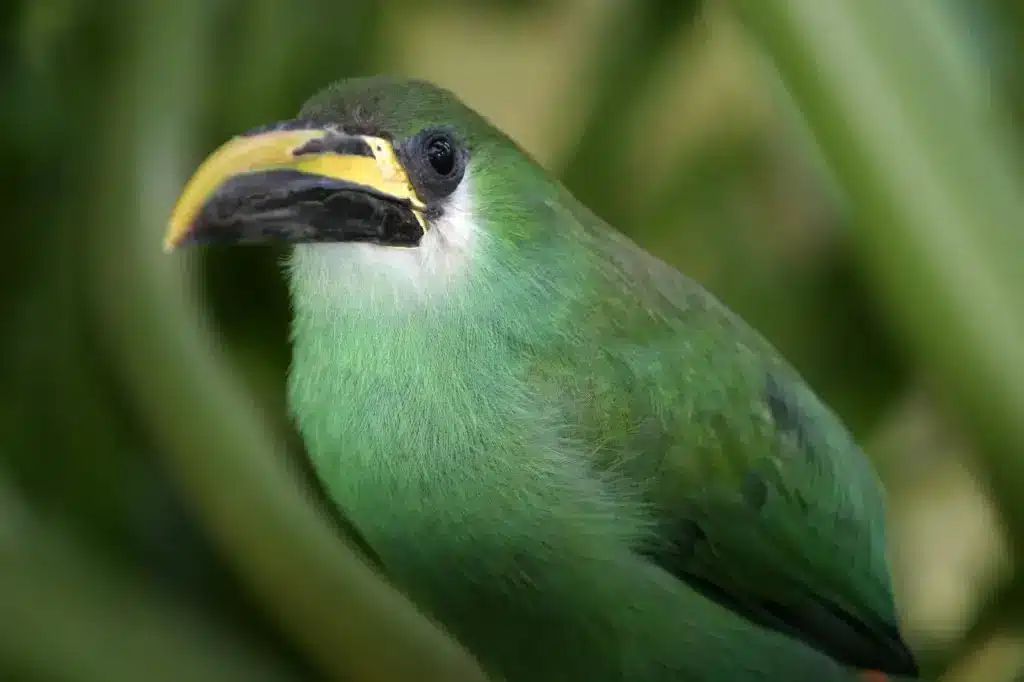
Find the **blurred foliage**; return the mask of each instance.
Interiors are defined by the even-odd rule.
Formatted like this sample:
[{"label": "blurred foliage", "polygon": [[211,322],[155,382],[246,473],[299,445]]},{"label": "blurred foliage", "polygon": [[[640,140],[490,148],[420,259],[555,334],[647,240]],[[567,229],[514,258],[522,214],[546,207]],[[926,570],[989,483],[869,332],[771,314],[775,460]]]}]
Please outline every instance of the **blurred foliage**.
[{"label": "blurred foliage", "polygon": [[[0,164],[7,233],[0,290],[0,577],[0,676],[5,679],[83,682],[139,679],[308,680],[337,677],[326,636],[308,635],[333,618],[331,600],[310,604],[309,591],[345,558],[309,549],[329,534],[293,539],[260,502],[262,493],[296,500],[299,493],[222,477],[251,453],[254,482],[280,456],[301,470],[304,463],[283,406],[288,310],[276,249],[212,250],[201,255],[193,273],[218,355],[193,347],[193,374],[147,364],[146,348],[159,348],[160,324],[192,327],[184,306],[154,309],[148,281],[160,258],[135,257],[151,240],[153,253],[174,191],[204,154],[235,132],[292,114],[308,94],[336,78],[382,71],[415,72],[453,88],[499,123],[528,108],[560,135],[548,148],[531,148],[584,202],[649,249],[700,280],[775,342],[868,445],[890,490],[896,576],[907,624],[929,672],[960,680],[1011,680],[1024,668],[1016,639],[1024,611],[1024,590],[1014,568],[1024,537],[1020,443],[1008,418],[1014,393],[999,393],[999,338],[971,346],[972,306],[932,307],[974,271],[1007,271],[1003,282],[1021,282],[1020,213],[1000,209],[1000,182],[1020,194],[1020,163],[993,182],[987,123],[958,151],[939,155],[934,180],[959,186],[949,197],[920,194],[873,202],[908,157],[961,132],[953,125],[962,108],[927,109],[970,91],[1011,114],[1001,150],[1018,152],[1024,109],[1024,12],[1015,0],[944,0],[958,31],[927,23],[928,12],[886,16],[878,0],[866,0],[857,22],[812,23],[796,0],[781,0],[769,11],[748,2],[534,0],[242,1],[13,0],[0,6]],[[943,198],[976,219],[978,248],[929,272],[928,224],[913,225]],[[863,112],[841,104],[849,93],[874,97],[904,91],[910,131],[900,147],[857,156],[848,151],[865,129],[844,119],[886,121],[886,101],[863,99]],[[227,383],[191,384],[225,364],[243,380],[248,408],[282,439],[261,449],[257,436],[218,422],[216,397],[232,394]],[[917,37],[897,51],[885,18],[922,23],[915,35],[952,41],[942,69],[913,61]],[[543,71],[554,85],[486,77],[502,48],[514,60],[532,48],[552,56]],[[878,38],[878,79],[818,61],[831,40],[852,50],[843,65],[856,64],[858,40]],[[991,530],[985,543],[937,520],[957,490],[957,520]],[[344,521],[316,502],[306,506],[344,530]],[[999,293],[1019,309],[1024,289],[1002,289]],[[505,126],[518,139],[537,139],[532,127]],[[762,45],[773,55],[776,71],[759,56]],[[887,259],[878,249],[886,243],[900,254]],[[1005,366],[1004,384],[1024,368]],[[320,561],[306,575],[302,556]],[[985,391],[1005,397],[993,407]]]}]

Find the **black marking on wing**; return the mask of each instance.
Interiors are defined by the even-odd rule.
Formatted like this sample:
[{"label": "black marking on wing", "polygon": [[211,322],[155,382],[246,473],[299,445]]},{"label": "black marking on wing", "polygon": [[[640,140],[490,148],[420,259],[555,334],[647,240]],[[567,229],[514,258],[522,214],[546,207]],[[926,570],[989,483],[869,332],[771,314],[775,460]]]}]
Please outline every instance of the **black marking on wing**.
[{"label": "black marking on wing", "polygon": [[915,677],[919,674],[915,658],[904,642],[897,626],[879,622],[866,624],[825,599],[815,595],[807,595],[788,604],[764,598],[749,591],[729,588],[728,567],[721,567],[723,579],[710,580],[700,567],[708,565],[708,559],[713,557],[714,549],[707,535],[695,520],[684,518],[674,523],[670,529],[671,540],[666,544],[640,553],[706,597],[761,626],[795,638],[827,654],[845,665],[864,670],[877,670],[888,674]]},{"label": "black marking on wing", "polygon": [[670,565],[682,566],[690,562],[698,549],[707,545],[707,536],[696,522],[685,518],[677,524],[672,542],[665,549],[666,553],[664,557]]},{"label": "black marking on wing", "polygon": [[750,507],[756,511],[760,511],[767,502],[768,494],[768,489],[767,484],[762,477],[753,471],[747,471],[744,476],[741,485],[741,493],[744,499]]},{"label": "black marking on wing", "polygon": [[783,433],[792,435],[809,456],[813,456],[809,435],[806,415],[783,384],[781,380],[772,373],[767,373],[765,380],[764,397],[772,417],[778,427]]}]

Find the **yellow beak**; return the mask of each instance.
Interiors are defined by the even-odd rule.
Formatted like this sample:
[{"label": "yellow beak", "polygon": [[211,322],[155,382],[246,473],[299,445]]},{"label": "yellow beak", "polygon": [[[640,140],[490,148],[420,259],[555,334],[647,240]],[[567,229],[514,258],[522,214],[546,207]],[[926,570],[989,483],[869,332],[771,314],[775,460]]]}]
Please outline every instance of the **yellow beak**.
[{"label": "yellow beak", "polygon": [[[224,144],[205,160],[187,183],[172,212],[164,240],[164,251],[169,251],[189,240],[202,241],[205,235],[212,240],[222,238],[257,239],[268,236],[306,235],[305,241],[320,240],[313,227],[300,225],[310,214],[311,194],[322,199],[336,192],[351,198],[361,194],[361,203],[372,202],[372,211],[384,216],[380,211],[381,202],[388,202],[390,210],[405,209],[403,216],[405,223],[415,220],[421,233],[427,228],[422,213],[424,205],[417,195],[391,143],[384,138],[347,135],[330,128],[292,127],[236,137]],[[351,238],[371,240],[372,225],[366,225],[366,205],[356,212],[364,222]],[[303,202],[302,213],[286,211],[291,197],[298,203]],[[343,222],[347,219],[343,210],[330,218]],[[336,213],[345,201],[334,201],[332,209]],[[294,222],[295,231],[287,229],[288,221]],[[407,223],[403,229],[413,230]]]}]

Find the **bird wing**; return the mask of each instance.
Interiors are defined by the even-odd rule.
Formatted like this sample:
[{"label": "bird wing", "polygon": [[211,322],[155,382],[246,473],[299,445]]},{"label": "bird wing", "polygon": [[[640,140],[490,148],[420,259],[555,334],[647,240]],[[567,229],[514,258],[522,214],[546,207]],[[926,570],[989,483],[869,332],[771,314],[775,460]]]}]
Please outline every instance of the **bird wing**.
[{"label": "bird wing", "polygon": [[764,410],[733,404],[695,414],[703,433],[700,444],[676,449],[661,465],[658,504],[662,542],[646,550],[647,555],[667,570],[715,600],[764,625],[798,637],[852,667],[916,675],[916,666],[900,635],[883,548],[882,507],[872,472],[860,464],[861,454],[801,383],[767,370],[761,387]]},{"label": "bird wing", "polygon": [[604,273],[590,284],[607,288],[589,315],[608,344],[592,360],[593,377],[577,395],[586,412],[584,434],[601,469],[640,484],[657,518],[657,540],[641,549],[651,560],[711,598],[766,626],[799,638],[851,667],[916,676],[916,662],[900,636],[885,553],[883,492],[870,464],[843,426],[769,344],[698,285],[595,220],[581,228],[578,236],[603,262]]}]

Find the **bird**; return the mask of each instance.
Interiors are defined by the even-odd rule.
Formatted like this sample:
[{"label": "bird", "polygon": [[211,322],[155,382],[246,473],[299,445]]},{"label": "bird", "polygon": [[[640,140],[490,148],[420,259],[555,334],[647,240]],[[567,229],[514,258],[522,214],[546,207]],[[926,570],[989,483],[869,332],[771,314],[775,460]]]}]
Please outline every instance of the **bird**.
[{"label": "bird", "polygon": [[901,630],[886,551],[883,486],[867,457],[839,418],[768,341],[694,280],[645,251],[590,210],[518,144],[451,91],[422,79],[377,75],[340,80],[315,93],[293,117],[240,133],[209,154],[186,183],[167,221],[165,250],[213,244],[284,243],[291,248],[283,268],[291,300],[291,360],[286,387],[288,408],[320,486],[375,554],[388,578],[473,653],[490,676],[506,682],[827,682],[918,675],[918,666]]}]

